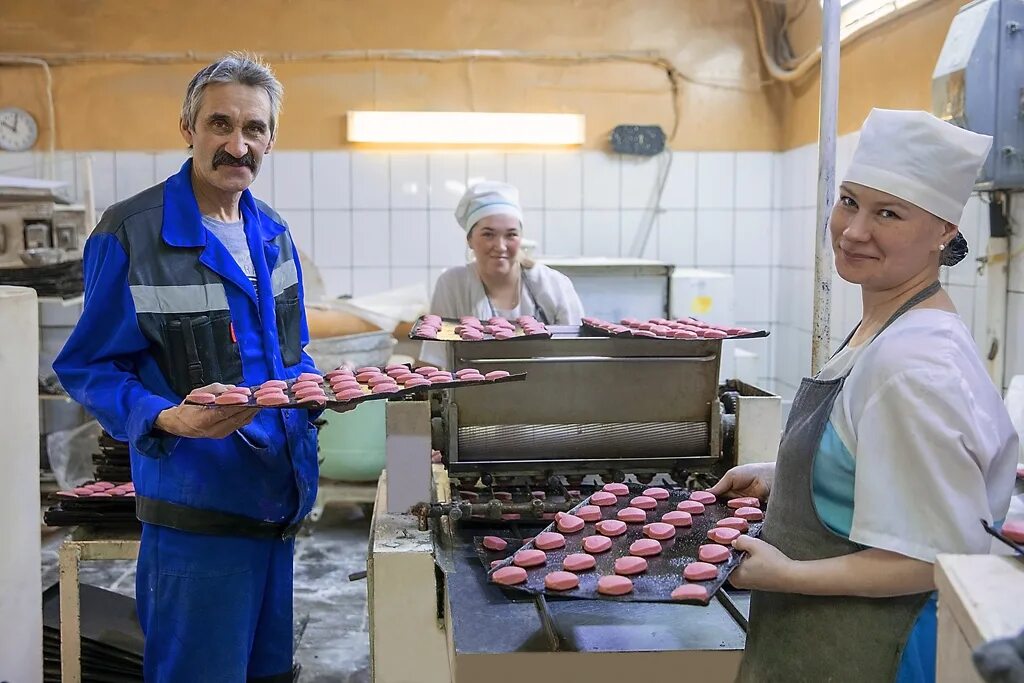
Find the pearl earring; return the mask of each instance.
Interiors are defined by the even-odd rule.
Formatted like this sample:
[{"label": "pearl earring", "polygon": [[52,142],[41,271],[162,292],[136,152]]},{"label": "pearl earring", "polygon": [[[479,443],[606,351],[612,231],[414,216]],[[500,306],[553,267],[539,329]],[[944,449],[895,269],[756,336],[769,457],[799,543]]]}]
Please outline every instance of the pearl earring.
[{"label": "pearl earring", "polygon": [[946,248],[946,244],[942,243],[944,244],[940,244],[939,249],[941,251],[942,251]]}]

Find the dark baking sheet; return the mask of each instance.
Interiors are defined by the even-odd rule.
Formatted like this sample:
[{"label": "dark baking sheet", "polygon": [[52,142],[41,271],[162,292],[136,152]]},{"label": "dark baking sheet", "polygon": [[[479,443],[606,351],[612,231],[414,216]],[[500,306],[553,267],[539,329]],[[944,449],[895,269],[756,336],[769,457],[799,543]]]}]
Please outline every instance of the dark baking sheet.
[{"label": "dark baking sheet", "polygon": [[589,334],[595,336],[618,337],[627,337],[641,339],[656,339],[664,341],[683,342],[710,341],[720,340],[761,338],[769,336],[769,332],[764,330],[757,330],[746,334],[734,335],[729,335],[723,338],[708,338],[700,337],[693,339],[683,339],[672,337],[659,336],[651,337],[640,335],[634,335],[632,329],[618,333],[614,333],[597,326],[585,322],[580,326]]},{"label": "dark baking sheet", "polygon": [[[706,533],[721,519],[732,516],[733,510],[722,500],[715,504],[706,506],[705,513],[693,516],[693,526],[677,528],[674,539],[662,542],[663,550],[660,555],[646,558],[649,567],[646,572],[629,577],[633,582],[633,593],[623,596],[608,596],[597,593],[597,581],[601,576],[615,573],[613,569],[615,559],[629,555],[628,548],[633,541],[643,538],[642,524],[628,524],[624,535],[612,539],[612,548],[607,552],[595,555],[596,565],[594,569],[577,573],[581,582],[577,588],[566,591],[549,591],[544,586],[544,578],[550,571],[560,571],[566,555],[582,551],[583,538],[598,534],[593,523],[587,523],[582,531],[575,534],[563,533],[567,541],[564,548],[546,551],[547,563],[541,567],[527,568],[527,582],[518,586],[504,587],[514,591],[571,598],[642,602],[681,602],[670,599],[671,592],[682,583],[699,583],[707,588],[709,601],[740,562],[742,554],[732,549],[730,559],[718,565],[718,576],[713,580],[693,582],[683,580],[684,567],[697,560],[699,546],[710,542]],[[679,502],[688,498],[691,490],[669,489],[670,496],[653,510],[647,511],[647,523],[660,520],[664,513],[674,510]],[[642,493],[646,486],[630,485],[630,496],[618,497],[616,505],[602,508],[604,519],[616,519],[616,513],[629,505],[629,499]],[[476,546],[490,555],[479,555],[488,565],[488,577],[497,569],[511,564],[511,555],[506,547],[506,558]],[[759,535],[762,522],[752,522],[746,534],[755,537]],[[488,564],[494,559],[506,559],[492,570]],[[559,531],[552,522],[543,531]],[[521,548],[534,548],[532,539]],[[573,510],[589,503],[589,497]],[[700,601],[684,601],[701,605]]]},{"label": "dark baking sheet", "polygon": [[1020,556],[1024,556],[1024,545],[1016,542],[1007,537],[994,527],[990,525],[987,521],[981,519],[981,523],[986,531],[988,533],[999,540],[1003,543],[1011,548]]},{"label": "dark baking sheet", "polygon": [[[404,388],[391,393],[372,394],[368,385],[361,385],[364,390],[364,395],[343,401],[337,399],[328,382],[323,385],[324,391],[327,396],[326,408],[355,405],[368,401],[401,398],[433,391],[458,387],[462,388],[500,384],[525,380],[527,376],[526,372],[511,374],[506,377],[493,380],[479,380],[463,381],[459,380],[409,388]],[[270,410],[279,409],[314,408],[321,407],[313,403],[297,403],[291,395],[291,387],[296,380],[287,380],[288,387],[285,391],[292,399],[291,403],[274,406],[258,406],[254,397],[250,396],[247,404],[235,404],[238,405]],[[193,403],[186,399],[185,403],[192,405],[206,405]]]},{"label": "dark baking sheet", "polygon": [[[419,317],[411,328],[409,335],[410,339],[425,341],[456,342],[468,341],[472,343],[479,342],[512,341],[524,339],[546,339],[552,336],[550,331],[536,334],[526,334],[521,326],[513,320],[507,321],[514,325],[515,336],[507,340],[497,340],[490,334],[484,334],[482,340],[464,340],[455,332],[455,328],[460,324],[460,319],[442,318],[442,327],[439,331],[437,337],[420,336],[418,330],[423,321],[423,317]],[[549,326],[545,325],[545,330]]]}]

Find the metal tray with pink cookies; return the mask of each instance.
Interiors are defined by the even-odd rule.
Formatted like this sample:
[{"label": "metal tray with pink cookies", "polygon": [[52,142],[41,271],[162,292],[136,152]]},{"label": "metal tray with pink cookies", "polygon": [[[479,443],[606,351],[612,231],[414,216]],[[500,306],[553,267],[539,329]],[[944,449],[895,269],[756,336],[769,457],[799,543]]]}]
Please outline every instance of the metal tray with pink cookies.
[{"label": "metal tray with pink cookies", "polygon": [[195,390],[185,397],[185,403],[196,405],[231,405],[275,409],[328,407],[357,404],[365,401],[398,398],[422,393],[433,390],[479,386],[526,380],[526,373],[513,374],[504,370],[492,370],[485,374],[472,368],[462,369],[453,374],[431,366],[413,367],[403,364],[392,364],[382,367],[372,366],[357,368],[340,367],[325,374],[303,373],[291,380],[269,380],[257,386],[249,387],[228,385],[219,393]]},{"label": "metal tray with pink cookies", "polygon": [[739,326],[709,323],[690,317],[671,320],[663,318],[656,318],[644,321],[634,318],[624,318],[618,324],[593,317],[585,317],[582,321],[584,330],[604,336],[622,336],[671,340],[726,339],[739,339],[767,337],[769,332],[762,330],[755,330]]},{"label": "metal tray with pink cookies", "polygon": [[[493,564],[488,572],[489,580],[505,588],[571,598],[650,602],[680,602],[706,604],[741,560],[742,554],[731,547],[731,542],[742,533],[759,536],[764,514],[756,498],[719,499],[707,492],[609,483],[567,513],[557,513],[555,521],[509,557]],[[490,546],[482,540],[484,548],[499,551],[502,539],[494,539]],[[490,562],[500,558],[492,556],[484,558]]]},{"label": "metal tray with pink cookies", "polygon": [[411,339],[430,341],[505,341],[523,339],[539,339],[548,338],[552,336],[547,326],[531,316],[521,316],[512,321],[497,316],[484,320],[471,316],[464,316],[458,319],[443,318],[431,314],[420,317],[414,324],[409,335]]}]

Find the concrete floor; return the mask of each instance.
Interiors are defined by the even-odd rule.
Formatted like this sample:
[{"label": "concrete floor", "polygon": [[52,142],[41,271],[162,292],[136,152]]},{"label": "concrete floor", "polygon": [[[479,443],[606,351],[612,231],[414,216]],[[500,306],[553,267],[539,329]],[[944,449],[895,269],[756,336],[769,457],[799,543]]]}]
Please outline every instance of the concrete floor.
[{"label": "concrete floor", "polygon": [[[299,683],[366,683],[370,682],[368,624],[366,604],[366,580],[349,582],[349,574],[365,570],[369,523],[358,507],[344,505],[328,506],[319,522],[307,525],[296,541],[294,597],[296,660],[302,667]],[[82,583],[103,587],[134,598],[135,578],[134,562],[118,561],[100,562],[89,561],[81,565],[80,575]],[[64,533],[56,533],[43,540],[43,588],[58,582],[57,550]]]}]

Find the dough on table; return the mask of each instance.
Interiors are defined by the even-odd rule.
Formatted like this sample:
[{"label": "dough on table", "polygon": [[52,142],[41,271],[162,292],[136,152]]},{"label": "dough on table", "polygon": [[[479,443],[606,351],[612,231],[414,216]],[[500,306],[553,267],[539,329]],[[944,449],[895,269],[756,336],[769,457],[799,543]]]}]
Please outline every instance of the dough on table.
[{"label": "dough on table", "polygon": [[617,497],[613,494],[603,491],[597,491],[590,498],[590,503],[594,505],[603,507],[617,504]]},{"label": "dough on table", "polygon": [[491,580],[495,583],[502,585],[516,585],[525,582],[527,578],[527,572],[523,568],[516,566],[509,566],[496,570],[491,576]]},{"label": "dough on table", "polygon": [[555,571],[545,575],[545,587],[550,590],[555,590],[560,591],[569,590],[578,587],[579,583],[579,578],[573,573],[566,571]]},{"label": "dough on table", "polygon": [[576,511],[575,516],[581,519],[585,522],[596,522],[602,520],[602,515],[600,507],[595,505],[583,505]]}]

